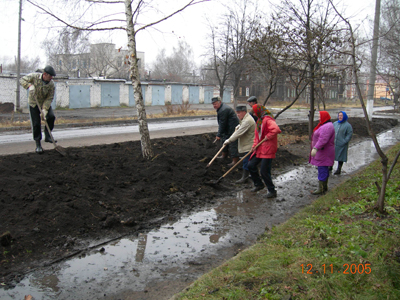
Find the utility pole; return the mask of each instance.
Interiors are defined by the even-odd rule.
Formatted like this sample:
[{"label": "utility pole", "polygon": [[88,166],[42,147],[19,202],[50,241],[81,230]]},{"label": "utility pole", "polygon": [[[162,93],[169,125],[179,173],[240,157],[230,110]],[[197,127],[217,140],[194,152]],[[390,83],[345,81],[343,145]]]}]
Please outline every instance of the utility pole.
[{"label": "utility pole", "polygon": [[373,111],[374,95],[376,75],[377,52],[378,52],[379,31],[380,15],[380,4],[381,4],[380,0],[376,0],[375,13],[374,19],[373,42],[372,52],[371,59],[371,63],[369,79],[369,85],[367,97],[367,111],[369,120],[373,119],[372,118]]},{"label": "utility pole", "polygon": [[19,21],[18,32],[18,49],[17,68],[17,78],[16,83],[17,85],[16,94],[15,111],[20,111],[20,82],[19,84],[20,78],[20,71],[21,51],[21,31],[22,11],[22,0],[20,0],[19,5],[19,18],[18,23]]}]

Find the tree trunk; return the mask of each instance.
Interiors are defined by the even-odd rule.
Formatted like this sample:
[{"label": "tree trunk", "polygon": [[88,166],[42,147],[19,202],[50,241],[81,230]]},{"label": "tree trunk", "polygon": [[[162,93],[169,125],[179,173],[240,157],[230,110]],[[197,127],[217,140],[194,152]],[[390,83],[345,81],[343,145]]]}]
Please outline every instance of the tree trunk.
[{"label": "tree trunk", "polygon": [[388,175],[387,168],[388,161],[387,159],[383,159],[381,160],[382,166],[382,184],[381,188],[379,192],[379,197],[377,203],[377,205],[379,212],[383,213],[384,211],[385,194],[386,190],[386,186],[388,181],[388,178],[387,173]]},{"label": "tree trunk", "polygon": [[379,36],[380,6],[380,0],[376,0],[375,14],[374,19],[373,43],[371,58],[371,65],[369,79],[369,86],[368,91],[367,100],[374,100],[374,94],[376,75],[376,65],[377,61],[378,45]]},{"label": "tree trunk", "polygon": [[313,125],[314,123],[314,113],[315,99],[315,95],[314,72],[314,64],[312,63],[310,63],[310,101],[309,120],[309,139],[311,140],[312,135],[314,127]]},{"label": "tree trunk", "polygon": [[130,76],[132,83],[138,118],[139,128],[139,132],[141,136],[141,145],[142,153],[143,157],[149,160],[153,157],[153,152],[152,150],[145,109],[142,92],[138,66],[138,60],[136,54],[136,45],[134,25],[132,20],[133,16],[132,12],[131,1],[129,0],[125,0],[125,9],[127,25],[128,47],[130,55],[129,57],[130,69]]}]

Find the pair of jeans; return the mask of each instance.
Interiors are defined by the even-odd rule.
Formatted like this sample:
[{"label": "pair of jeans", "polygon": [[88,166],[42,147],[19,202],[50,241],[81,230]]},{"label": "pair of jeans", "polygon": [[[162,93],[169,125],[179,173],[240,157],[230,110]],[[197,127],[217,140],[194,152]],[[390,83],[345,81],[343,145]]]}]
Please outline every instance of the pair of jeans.
[{"label": "pair of jeans", "polygon": [[[247,157],[243,159],[242,164],[243,162],[243,169],[247,171],[249,171],[248,167],[248,163],[249,161],[250,155],[248,156]],[[245,151],[244,156],[248,154],[248,152],[246,152]]]},{"label": "pair of jeans", "polygon": [[[39,141],[42,139],[41,126],[41,118],[40,111],[38,107],[38,106],[33,107],[29,106],[30,112],[31,125],[33,134],[33,138],[35,141]],[[53,111],[51,107],[50,107],[48,111],[48,113],[46,117],[46,120],[51,131],[53,130],[55,121],[55,116]],[[50,140],[50,136],[48,132],[47,127],[45,127],[45,137]]]},{"label": "pair of jeans", "polygon": [[[248,169],[255,186],[260,186],[264,185],[262,181],[263,180],[265,184],[265,185],[268,189],[268,191],[273,193],[276,191],[272,179],[271,175],[272,159],[266,158],[258,158],[254,155],[250,160],[248,164]],[[261,180],[260,176],[258,172],[258,166],[261,162],[260,173],[262,178],[262,180]]]}]

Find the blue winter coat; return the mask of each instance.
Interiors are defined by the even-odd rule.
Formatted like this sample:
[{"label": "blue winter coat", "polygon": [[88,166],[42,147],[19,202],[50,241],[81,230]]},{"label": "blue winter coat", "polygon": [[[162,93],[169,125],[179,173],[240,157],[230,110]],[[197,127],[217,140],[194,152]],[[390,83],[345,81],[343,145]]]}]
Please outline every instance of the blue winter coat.
[{"label": "blue winter coat", "polygon": [[350,140],[351,140],[353,134],[353,130],[351,125],[346,121],[343,121],[341,124],[337,121],[333,123],[335,130],[335,160],[338,161],[347,162],[348,145]]}]

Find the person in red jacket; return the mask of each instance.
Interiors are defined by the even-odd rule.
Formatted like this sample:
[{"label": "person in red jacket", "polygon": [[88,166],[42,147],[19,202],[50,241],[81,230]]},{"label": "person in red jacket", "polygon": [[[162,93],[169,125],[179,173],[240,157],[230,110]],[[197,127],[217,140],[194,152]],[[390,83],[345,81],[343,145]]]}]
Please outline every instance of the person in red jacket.
[{"label": "person in red jacket", "polygon": [[[267,198],[273,198],[277,196],[277,192],[273,183],[271,176],[271,170],[272,160],[275,156],[278,148],[277,135],[282,132],[275,121],[270,115],[269,111],[262,105],[257,104],[252,107],[254,113],[258,118],[255,131],[255,135],[252,150],[252,154],[248,166],[251,177],[254,183],[254,188],[250,191],[255,192],[264,189],[264,183],[268,189]],[[261,180],[258,170],[258,165],[261,163],[260,173],[263,180]],[[261,145],[256,148],[256,145],[264,139],[266,140]]]}]

